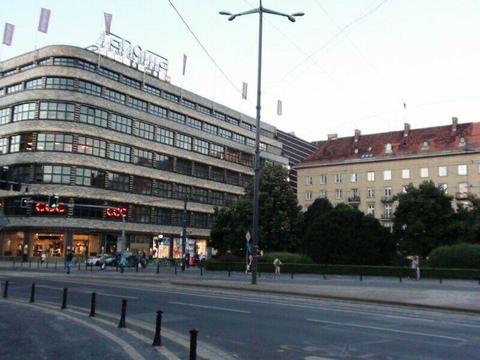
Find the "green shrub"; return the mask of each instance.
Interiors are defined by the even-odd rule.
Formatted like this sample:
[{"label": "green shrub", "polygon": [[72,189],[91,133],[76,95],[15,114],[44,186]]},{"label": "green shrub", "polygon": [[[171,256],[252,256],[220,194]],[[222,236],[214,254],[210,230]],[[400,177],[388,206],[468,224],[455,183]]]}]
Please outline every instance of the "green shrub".
[{"label": "green shrub", "polygon": [[279,258],[283,264],[289,263],[290,264],[314,264],[313,260],[307,255],[287,252],[286,252],[270,252],[265,254],[259,258],[259,262],[272,264],[275,258]]},{"label": "green shrub", "polygon": [[462,243],[450,246],[442,246],[435,249],[429,255],[428,265],[431,267],[473,269],[480,269],[480,245]]}]

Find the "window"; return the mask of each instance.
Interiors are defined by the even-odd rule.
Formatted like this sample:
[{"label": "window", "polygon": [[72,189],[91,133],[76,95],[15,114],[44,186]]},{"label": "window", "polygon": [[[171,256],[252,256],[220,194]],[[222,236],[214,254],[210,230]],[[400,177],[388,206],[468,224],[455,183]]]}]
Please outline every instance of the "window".
[{"label": "window", "polygon": [[467,169],[467,165],[465,165],[461,164],[463,165],[458,165],[458,175],[462,176],[467,175],[468,170]]},{"label": "window", "polygon": [[123,104],[125,103],[125,95],[116,91],[106,88],[104,88],[103,95],[106,98],[112,101]]},{"label": "window", "polygon": [[[105,210],[100,207],[86,206],[73,206],[73,217],[91,218],[96,218],[101,219]],[[104,206],[104,201],[86,199],[82,199],[78,201],[85,205]]]},{"label": "window", "polygon": [[192,162],[189,160],[177,158],[175,171],[182,174],[187,175],[192,175]]},{"label": "window", "polygon": [[94,125],[103,127],[107,128],[108,118],[108,113],[105,111],[90,107],[85,106],[81,106],[80,111],[80,122]]},{"label": "window", "polygon": [[423,178],[427,178],[429,176],[428,172],[428,168],[421,168],[420,171],[420,177]]},{"label": "window", "polygon": [[98,96],[101,96],[102,92],[102,87],[90,82],[81,80],[79,82],[79,91],[85,93]]},{"label": "window", "polygon": [[132,218],[134,222],[146,223],[150,223],[151,217],[151,209],[150,207],[134,205],[133,208],[132,214]]},{"label": "window", "polygon": [[112,159],[125,162],[130,162],[130,156],[131,150],[129,146],[122,145],[113,143],[111,143],[110,146],[109,158]]},{"label": "window", "polygon": [[220,120],[225,121],[226,116],[225,115],[225,114],[217,112],[218,111],[214,111],[214,117]]},{"label": "window", "polygon": [[439,184],[439,188],[446,194],[448,194],[448,185],[445,183],[441,184]]},{"label": "window", "polygon": [[39,181],[45,183],[68,184],[70,183],[70,174],[71,170],[70,166],[42,165],[36,165],[35,172],[35,178]]},{"label": "window", "polygon": [[174,133],[171,131],[166,129],[160,128],[158,128],[157,131],[157,141],[161,143],[173,146],[174,140]]},{"label": "window", "polygon": [[210,123],[203,123],[203,131],[216,135],[218,133],[218,129],[217,126],[209,124]]},{"label": "window", "polygon": [[159,96],[161,95],[161,91],[158,89],[149,85],[145,84],[144,83],[143,90],[146,92],[150,94],[155,96]]},{"label": "window", "polygon": [[197,111],[198,111],[205,114],[210,115],[212,110],[209,108],[199,104],[197,104]]},{"label": "window", "polygon": [[312,185],[313,183],[313,178],[311,176],[307,176],[306,178],[305,176],[305,185]]},{"label": "window", "polygon": [[[35,117],[35,103],[24,103],[26,104],[17,105],[13,107],[13,122],[34,119]],[[72,119],[73,121],[73,117],[72,115]]]},{"label": "window", "polygon": [[305,200],[309,201],[312,200],[312,192],[310,191],[306,191],[305,194]]},{"label": "window", "polygon": [[234,125],[239,126],[239,120],[231,117],[229,116],[227,116],[227,122],[228,122]]},{"label": "window", "polygon": [[161,197],[168,198],[172,198],[172,183],[156,180],[153,185],[153,191],[154,195]]},{"label": "window", "polygon": [[10,138],[10,151],[11,153],[16,152],[30,151],[32,150],[33,138],[33,134],[31,133],[24,133],[24,134],[12,136]]},{"label": "window", "polygon": [[147,166],[152,166],[153,154],[152,152],[136,148],[133,148],[133,163],[135,164]]},{"label": "window", "polygon": [[0,154],[4,154],[8,153],[8,138],[6,137],[2,137],[4,138],[0,138]]},{"label": "window", "polygon": [[161,154],[155,154],[154,167],[158,169],[169,171],[173,171],[173,158],[169,156]]},{"label": "window", "polygon": [[246,145],[248,145],[254,147],[255,147],[255,139],[250,138],[246,138]]},{"label": "window", "polygon": [[464,194],[468,193],[468,183],[460,183],[459,186],[459,193]]},{"label": "window", "polygon": [[[41,102],[40,107],[39,118],[43,119],[66,120],[73,121],[75,112],[75,105],[70,103],[45,102]],[[34,109],[33,105],[32,112]]]},{"label": "window", "polygon": [[385,153],[392,153],[392,145],[391,143],[387,143],[385,146]]},{"label": "window", "polygon": [[105,188],[105,172],[89,168],[77,167],[76,170],[76,176],[75,181],[76,185],[89,186],[100,188]]},{"label": "window", "polygon": [[180,101],[182,105],[191,109],[195,109],[196,105],[195,103],[191,101],[184,98],[180,98],[182,99]]},{"label": "window", "polygon": [[73,90],[74,88],[74,79],[69,78],[53,77],[47,77],[46,82],[46,88],[49,89],[60,89]]},{"label": "window", "polygon": [[384,196],[389,197],[393,196],[392,195],[392,188],[390,187],[385,187],[384,190]]},{"label": "window", "polygon": [[438,169],[438,175],[439,177],[443,177],[447,176],[447,166],[439,166]]},{"label": "window", "polygon": [[375,172],[371,171],[367,173],[367,181],[371,182],[375,181]]},{"label": "window", "polygon": [[154,115],[165,118],[167,118],[167,109],[164,108],[153,104],[150,104],[149,107],[149,112]]},{"label": "window", "polygon": [[[194,166],[194,176],[201,178],[208,179],[209,179],[209,166],[204,164],[199,163],[195,163]],[[238,181],[238,175],[237,177],[237,183]]]},{"label": "window", "polygon": [[175,188],[174,197],[174,198],[184,200],[190,193],[190,186],[180,184],[176,184]]},{"label": "window", "polygon": [[168,117],[169,119],[179,123],[184,124],[185,122],[185,115],[170,110],[168,113]]},{"label": "window", "polygon": [[323,185],[327,184],[327,176],[325,175],[320,175],[319,181],[320,179],[320,184]]},{"label": "window", "polygon": [[392,217],[393,212],[392,209],[392,205],[390,204],[385,204],[384,207],[384,218],[387,219],[391,219]]},{"label": "window", "polygon": [[191,200],[197,202],[204,203],[208,203],[208,190],[206,189],[193,187],[191,193]]},{"label": "window", "polygon": [[119,74],[118,74],[103,67],[100,67],[96,69],[97,72],[104,76],[117,81],[119,80]]},{"label": "window", "polygon": [[246,140],[245,136],[235,133],[233,133],[232,136],[233,141],[243,144],[245,144]]},{"label": "window", "polygon": [[244,165],[249,167],[253,166],[253,161],[254,157],[252,154],[242,153],[241,152],[241,156],[240,163]]},{"label": "window", "polygon": [[410,169],[402,169],[401,175],[402,177],[402,179],[410,179]]},{"label": "window", "polygon": [[152,140],[154,139],[154,127],[153,125],[138,121],[135,121],[133,131],[134,135],[147,139]]},{"label": "window", "polygon": [[202,122],[199,120],[189,117],[188,116],[186,122],[188,126],[193,127],[191,128],[201,129],[202,125]]},{"label": "window", "polygon": [[193,139],[193,151],[207,155],[208,155],[209,151],[209,143],[206,141],[198,139],[194,138],[196,139]]},{"label": "window", "polygon": [[133,179],[133,192],[140,194],[147,195],[151,195],[152,191],[152,180],[147,178],[140,177],[134,176]]},{"label": "window", "polygon": [[216,191],[211,191],[210,196],[210,203],[214,205],[223,205],[224,203],[224,193]]},{"label": "window", "polygon": [[351,182],[357,182],[358,180],[358,174],[356,173],[352,173],[350,179]]},{"label": "window", "polygon": [[119,115],[115,114],[111,114],[111,121],[110,126],[113,130],[129,134],[133,133],[132,132],[132,119]]},{"label": "window", "polygon": [[374,216],[375,214],[375,203],[369,203],[367,206],[367,215],[370,215]]},{"label": "window", "polygon": [[232,132],[228,130],[221,128],[219,128],[218,131],[218,135],[225,138],[230,139],[232,138]]},{"label": "window", "polygon": [[68,135],[56,133],[39,133],[37,136],[37,148],[36,146],[37,151],[57,151],[72,152],[73,135]]},{"label": "window", "polygon": [[215,181],[221,182],[225,182],[225,172],[223,168],[215,167],[211,167],[211,179]]},{"label": "window", "polygon": [[375,192],[374,188],[368,188],[367,191],[367,197],[370,198],[374,198],[375,196]]},{"label": "window", "polygon": [[239,174],[236,172],[231,171],[227,170],[226,173],[226,182],[229,184],[238,186],[240,184],[239,179]]},{"label": "window", "polygon": [[9,108],[2,108],[4,109],[0,109],[0,125],[6,124],[10,122],[11,118],[11,109]]},{"label": "window", "polygon": [[138,81],[131,78],[125,76],[121,76],[119,81],[127,85],[135,88],[140,89],[141,85],[142,84]]},{"label": "window", "polygon": [[338,183],[342,183],[343,181],[343,175],[341,174],[335,174],[335,181],[333,182]]},{"label": "window", "polygon": [[224,147],[221,145],[219,145],[212,143],[211,142],[210,147],[209,155],[218,158],[223,159],[224,157]]},{"label": "window", "polygon": [[383,173],[384,180],[387,181],[392,180],[392,171],[390,170],[384,170]]},{"label": "window", "polygon": [[180,99],[180,97],[171,93],[164,91],[163,93],[162,91],[161,97],[163,97],[163,98],[173,102],[177,102],[178,103]]},{"label": "window", "polygon": [[175,146],[186,150],[191,150],[192,148],[192,139],[190,136],[184,135],[180,133],[176,133],[175,136]]},{"label": "window", "polygon": [[226,150],[225,159],[228,161],[239,163],[240,161],[240,152],[238,151],[227,147],[225,150]]},{"label": "window", "polygon": [[320,190],[319,194],[319,198],[323,199],[327,198],[327,195],[326,190]]},{"label": "window", "polygon": [[250,131],[252,131],[252,125],[244,122],[241,122],[240,124],[240,128],[241,127]]},{"label": "window", "polygon": [[335,199],[340,200],[338,199],[342,199],[342,189],[336,189],[335,192]]},{"label": "window", "polygon": [[116,173],[108,173],[108,183],[107,188],[113,190],[121,191],[125,191],[125,192],[129,191],[129,175]]},{"label": "window", "polygon": [[106,143],[105,141],[88,137],[78,136],[78,143],[77,152],[94,156],[105,157],[106,153]]},{"label": "window", "polygon": [[153,211],[152,218],[152,222],[156,224],[165,225],[171,225],[171,211],[170,209],[162,208],[154,208]]},{"label": "window", "polygon": [[129,96],[127,99],[127,105],[136,109],[147,112],[147,102],[144,101],[136,98],[132,97]]},{"label": "window", "polygon": [[44,83],[43,78],[36,78],[38,79],[33,79],[26,82],[25,87],[27,90],[34,89],[40,89],[44,87]]}]

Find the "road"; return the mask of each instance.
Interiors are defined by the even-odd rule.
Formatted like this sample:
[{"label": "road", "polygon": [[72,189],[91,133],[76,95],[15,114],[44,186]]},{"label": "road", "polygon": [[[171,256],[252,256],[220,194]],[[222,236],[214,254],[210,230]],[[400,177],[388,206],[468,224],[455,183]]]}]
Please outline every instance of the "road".
[{"label": "road", "polygon": [[[337,359],[342,358],[377,359],[475,359],[480,353],[480,315],[421,310],[413,308],[376,305],[362,303],[304,298],[292,296],[174,286],[169,283],[169,276],[156,277],[151,274],[131,274],[75,272],[69,276],[57,273],[15,272],[2,270],[0,274],[0,280],[10,279],[9,300],[28,300],[32,281],[36,283],[36,304],[59,309],[61,302],[61,294],[64,287],[69,287],[68,307],[79,314],[88,314],[91,292],[97,292],[97,310],[118,323],[121,299],[128,299],[127,326],[132,328],[145,324],[153,330],[156,310],[163,310],[162,332],[169,336],[164,341],[165,347],[180,358],[187,358],[189,329],[195,328],[199,330],[198,342],[205,358],[274,359]],[[0,318],[3,323],[11,314],[1,311]],[[153,331],[143,331],[144,336],[153,340]],[[148,358],[153,354],[146,353],[143,357]]]}]

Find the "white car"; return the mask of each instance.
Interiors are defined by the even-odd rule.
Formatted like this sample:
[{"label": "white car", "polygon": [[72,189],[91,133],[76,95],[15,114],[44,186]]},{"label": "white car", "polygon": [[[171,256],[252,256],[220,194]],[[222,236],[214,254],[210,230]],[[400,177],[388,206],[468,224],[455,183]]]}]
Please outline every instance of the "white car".
[{"label": "white car", "polygon": [[102,258],[102,256],[91,256],[86,260],[86,264],[89,266],[99,266],[101,262]]}]

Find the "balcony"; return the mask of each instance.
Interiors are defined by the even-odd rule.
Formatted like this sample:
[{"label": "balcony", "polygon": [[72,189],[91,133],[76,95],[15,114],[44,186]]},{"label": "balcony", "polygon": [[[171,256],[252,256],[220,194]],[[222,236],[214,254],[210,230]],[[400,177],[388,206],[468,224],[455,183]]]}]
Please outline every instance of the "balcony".
[{"label": "balcony", "polygon": [[469,195],[468,192],[458,192],[456,193],[455,194],[455,199],[458,200],[467,200]]},{"label": "balcony", "polygon": [[360,196],[356,195],[352,195],[354,196],[349,196],[347,200],[348,204],[359,204],[361,199],[360,200]]},{"label": "balcony", "polygon": [[381,216],[381,220],[386,221],[392,221],[393,219],[393,214],[382,214]]},{"label": "balcony", "polygon": [[389,196],[384,196],[381,198],[381,202],[384,203],[390,203],[394,201],[394,196],[392,195],[387,195]]}]

